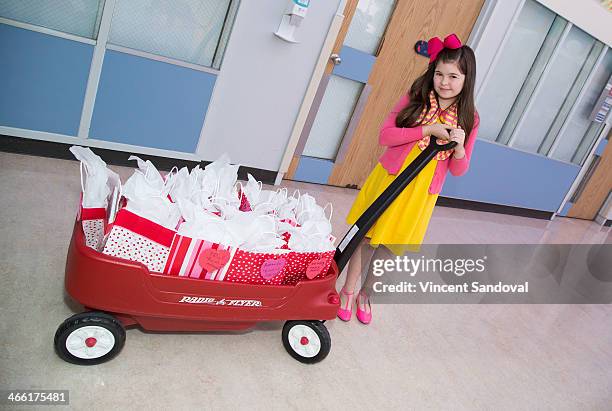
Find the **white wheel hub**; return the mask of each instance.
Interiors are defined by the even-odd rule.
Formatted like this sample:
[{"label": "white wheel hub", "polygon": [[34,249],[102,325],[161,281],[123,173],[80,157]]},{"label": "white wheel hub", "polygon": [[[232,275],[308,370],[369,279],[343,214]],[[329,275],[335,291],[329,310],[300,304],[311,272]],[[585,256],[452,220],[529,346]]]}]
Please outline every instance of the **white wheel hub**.
[{"label": "white wheel hub", "polygon": [[85,326],[72,331],[66,340],[66,347],[69,353],[78,358],[85,359],[92,359],[99,358],[109,353],[115,345],[115,339],[113,334],[106,328],[98,326]]},{"label": "white wheel hub", "polygon": [[310,327],[300,324],[292,326],[288,333],[288,341],[293,350],[299,355],[306,358],[311,358],[315,356],[320,352],[321,346],[321,342],[319,337],[315,331]]}]

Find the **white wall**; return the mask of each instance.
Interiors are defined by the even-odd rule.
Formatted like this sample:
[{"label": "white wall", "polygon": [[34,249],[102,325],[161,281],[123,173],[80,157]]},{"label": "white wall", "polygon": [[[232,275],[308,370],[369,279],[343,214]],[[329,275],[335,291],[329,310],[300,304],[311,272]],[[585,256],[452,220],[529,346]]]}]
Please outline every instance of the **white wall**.
[{"label": "white wall", "polygon": [[289,43],[272,34],[278,27],[289,0],[242,0],[206,117],[197,153],[204,160],[213,160],[226,152],[233,163],[269,170],[278,170],[303,98],[331,23],[341,0],[312,0],[307,14],[296,34],[299,44]]},{"label": "white wall", "polygon": [[612,12],[608,11],[601,1],[597,0],[537,0],[542,4],[591,35],[609,46],[612,46]]}]

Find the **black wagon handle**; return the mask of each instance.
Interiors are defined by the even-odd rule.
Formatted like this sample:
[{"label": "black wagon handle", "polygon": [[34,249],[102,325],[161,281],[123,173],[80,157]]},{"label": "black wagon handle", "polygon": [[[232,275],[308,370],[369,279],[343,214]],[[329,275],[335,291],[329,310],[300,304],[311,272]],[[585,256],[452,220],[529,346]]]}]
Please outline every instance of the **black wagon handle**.
[{"label": "black wagon handle", "polygon": [[339,273],[341,273],[361,241],[380,216],[385,211],[404,189],[435,156],[439,152],[449,150],[455,147],[457,143],[453,141],[443,144],[439,144],[438,138],[431,136],[430,143],[385,190],[368,208],[351,227],[336,249],[334,257],[338,267]]}]

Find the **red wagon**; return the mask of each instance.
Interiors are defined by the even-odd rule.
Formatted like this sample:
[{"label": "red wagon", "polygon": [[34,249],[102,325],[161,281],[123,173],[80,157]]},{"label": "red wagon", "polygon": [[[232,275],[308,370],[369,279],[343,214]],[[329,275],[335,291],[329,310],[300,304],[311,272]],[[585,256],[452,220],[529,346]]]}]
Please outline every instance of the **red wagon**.
[{"label": "red wagon", "polygon": [[74,364],[91,365],[101,363],[113,358],[122,349],[126,338],[125,327],[138,325],[148,331],[200,331],[248,329],[260,321],[286,320],[282,333],[283,345],[291,356],[304,363],[315,363],[326,357],[331,349],[331,338],[323,322],[335,318],[340,300],[335,288],[336,279],[361,240],[380,215],[438,151],[451,149],[455,143],[440,145],[432,137],[432,143],[401,174],[369,208],[351,228],[338,246],[334,259],[326,276],[301,282],[295,285],[257,285],[201,280],[157,274],[149,271],[143,264],[106,255],[86,246],[82,224],[75,222],[67,257],[65,276],[65,288],[70,296],[85,307],[86,312],[74,315],[63,322],[56,331],[54,342],[56,351],[61,358]]}]

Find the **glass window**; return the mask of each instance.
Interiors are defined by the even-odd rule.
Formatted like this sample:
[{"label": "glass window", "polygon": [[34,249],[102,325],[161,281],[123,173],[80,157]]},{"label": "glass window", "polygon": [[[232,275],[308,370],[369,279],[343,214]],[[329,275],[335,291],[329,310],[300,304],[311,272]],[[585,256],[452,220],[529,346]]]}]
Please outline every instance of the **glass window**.
[{"label": "glass window", "polygon": [[514,131],[517,133],[513,146],[531,152],[537,152],[572,86],[585,61],[594,43],[594,39],[574,25],[561,45],[555,58],[549,62],[550,69],[544,77],[540,79],[540,85],[539,92],[532,96],[533,102],[519,130]]},{"label": "glass window", "polygon": [[99,0],[0,0],[0,16],[9,19],[71,34],[96,40],[99,27],[104,1]]},{"label": "glass window", "polygon": [[358,4],[348,30],[344,43],[345,45],[372,55],[376,54],[390,18],[393,12],[395,0],[360,0]]},{"label": "glass window", "polygon": [[225,47],[227,41],[226,34],[233,22],[237,8],[237,1],[225,0],[118,0],[114,11],[109,38],[109,43],[162,56],[209,67],[218,68],[224,51],[221,46]]},{"label": "glass window", "polygon": [[559,110],[553,123],[549,129],[546,137],[539,149],[539,153],[552,156],[552,154],[561,140],[557,138],[569,115],[573,108],[577,103],[580,94],[586,85],[587,81],[604,49],[605,45],[599,41],[595,41],[591,50],[577,76],[560,109]]},{"label": "glass window", "polygon": [[339,148],[354,111],[356,105],[363,90],[364,84],[335,75],[332,75],[326,89],[307,141],[306,145],[302,154],[305,156],[315,157],[325,159],[335,159]]},{"label": "glass window", "polygon": [[[496,141],[505,122],[534,63],[555,20],[555,14],[535,1],[527,1],[522,9],[499,58],[477,103],[481,121],[479,132],[479,138]],[[554,32],[557,33],[559,29],[555,28]]]}]

